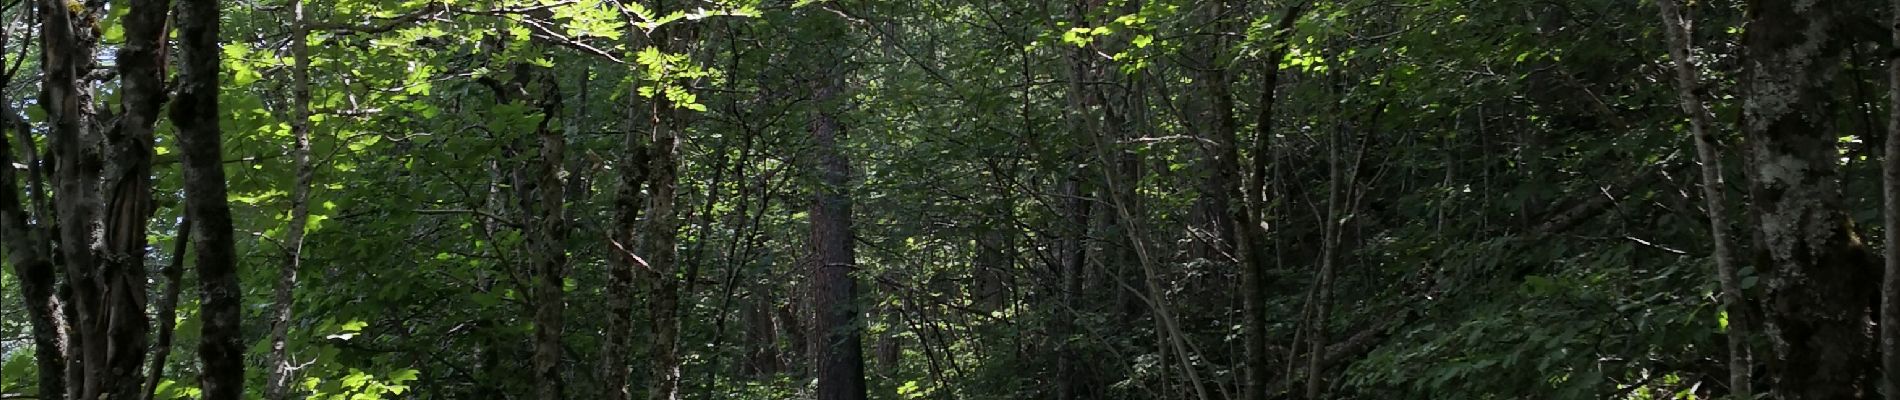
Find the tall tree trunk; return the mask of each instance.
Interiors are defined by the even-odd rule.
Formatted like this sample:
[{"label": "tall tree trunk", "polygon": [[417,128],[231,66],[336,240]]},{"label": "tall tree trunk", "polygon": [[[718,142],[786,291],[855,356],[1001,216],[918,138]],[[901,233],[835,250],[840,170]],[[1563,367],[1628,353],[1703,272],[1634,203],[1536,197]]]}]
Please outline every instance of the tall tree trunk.
[{"label": "tall tree trunk", "polygon": [[649,151],[648,209],[641,246],[649,264],[649,286],[652,290],[648,304],[653,344],[651,354],[650,400],[672,400],[678,397],[681,372],[678,351],[680,328],[679,310],[680,282],[677,262],[678,218],[676,204],[678,164],[677,126],[673,126],[674,112],[666,102],[655,100],[652,112],[652,127]]},{"label": "tall tree trunk", "polygon": [[91,399],[101,393],[106,363],[103,307],[105,286],[96,267],[98,257],[105,251],[103,242],[104,222],[101,217],[100,173],[103,169],[98,139],[88,132],[82,109],[84,98],[79,85],[81,65],[89,65],[91,50],[79,39],[73,13],[85,10],[71,10],[64,1],[43,0],[38,3],[41,20],[41,56],[42,78],[40,103],[50,120],[51,152],[55,158],[55,212],[59,221],[58,254],[66,274],[63,297],[70,299],[66,305],[68,345],[67,397]]},{"label": "tall tree trunk", "polygon": [[619,254],[609,258],[608,277],[606,288],[608,313],[599,368],[604,392],[600,398],[607,400],[626,400],[631,398],[631,365],[626,356],[633,345],[632,315],[635,292],[635,275],[648,267],[645,261],[632,252],[639,234],[639,217],[643,207],[642,186],[646,181],[649,155],[647,138],[651,136],[638,133],[634,129],[639,107],[629,107],[627,127],[619,162],[621,171],[613,205],[614,217],[609,245]]},{"label": "tall tree trunk", "polygon": [[1315,284],[1310,301],[1313,312],[1307,335],[1309,343],[1307,373],[1305,384],[1305,400],[1319,400],[1324,391],[1323,358],[1327,344],[1327,326],[1332,286],[1339,258],[1340,235],[1344,224],[1341,220],[1349,211],[1344,206],[1354,182],[1346,178],[1345,165],[1341,155],[1342,133],[1333,133],[1328,141],[1328,180],[1325,221],[1322,230],[1320,265],[1316,273]]},{"label": "tall tree trunk", "polygon": [[[563,182],[565,153],[565,139],[562,131],[550,124],[559,113],[560,96],[553,77],[534,67],[521,63],[516,70],[523,81],[533,77],[541,91],[539,97],[542,119],[536,130],[538,154],[529,175],[516,180],[522,184],[521,210],[527,217],[527,244],[532,266],[533,315],[535,323],[533,369],[538,384],[536,398],[543,400],[559,400],[565,398],[565,386],[561,371],[564,354],[562,335],[564,325],[567,227],[564,212],[565,195]],[[516,89],[525,89],[530,85],[524,82]]]},{"label": "tall tree trunk", "polygon": [[[818,181],[809,215],[811,247],[815,252],[815,263],[812,267],[811,309],[815,316],[811,337],[814,342],[818,400],[862,400],[867,398],[862,345],[862,328],[858,320],[856,268],[852,224],[852,202],[849,196],[850,165],[840,143],[846,135],[838,119],[840,95],[844,88],[843,66],[834,64],[818,64],[813,99],[818,108],[811,114],[812,162]],[[842,27],[828,26],[826,36],[843,36]],[[848,57],[835,47],[833,60],[842,60]]]},{"label": "tall tree trunk", "polygon": [[140,369],[144,363],[149,326],[146,311],[147,278],[145,274],[148,223],[153,212],[151,166],[154,149],[154,127],[165,99],[165,26],[170,4],[168,0],[138,0],[129,3],[129,12],[123,20],[125,44],[119,48],[117,59],[121,82],[121,99],[125,112],[115,129],[108,129],[105,136],[110,149],[109,168],[105,176],[110,192],[104,217],[107,229],[105,257],[101,260],[100,282],[104,283],[107,347],[106,381],[99,394],[122,399],[131,399],[140,397],[143,381]]},{"label": "tall tree trunk", "polygon": [[[1230,88],[1232,83],[1231,60],[1228,49],[1230,43],[1224,36],[1235,29],[1227,0],[1210,1],[1204,8],[1207,15],[1201,23],[1207,30],[1195,34],[1199,56],[1189,68],[1194,72],[1194,80],[1201,96],[1189,99],[1188,103],[1202,112],[1190,119],[1205,140],[1200,141],[1203,167],[1197,203],[1208,224],[1201,228],[1217,237],[1206,258],[1229,258],[1245,264],[1247,260],[1238,257],[1245,249],[1237,235],[1236,226],[1242,223],[1246,213],[1237,195],[1242,177],[1239,160],[1235,100]],[[1242,267],[1243,280],[1250,273]]]},{"label": "tall tree trunk", "polygon": [[294,289],[301,266],[304,239],[309,212],[308,205],[314,172],[311,156],[310,86],[307,24],[303,0],[293,0],[290,9],[292,16],[290,48],[293,60],[291,89],[292,98],[290,123],[293,140],[292,157],[295,170],[295,181],[291,189],[290,220],[284,243],[284,258],[273,293],[272,327],[270,332],[271,350],[267,364],[271,369],[268,377],[266,399],[282,399],[288,396],[291,369],[285,344],[294,301]]},{"label": "tall tree trunk", "polygon": [[116,59],[120,73],[120,96],[125,114],[108,136],[120,174],[107,177],[117,180],[105,223],[112,232],[106,242],[111,251],[106,272],[114,286],[108,289],[108,300],[112,301],[112,352],[110,366],[113,382],[110,391],[111,398],[140,398],[146,394],[139,370],[143,360],[150,323],[144,314],[146,279],[144,275],[144,256],[146,225],[152,216],[152,133],[165,103],[165,20],[172,13],[170,0],[132,0],[123,18],[125,39]]},{"label": "tall tree trunk", "polygon": [[[1059,190],[1062,195],[1059,223],[1058,270],[1060,305],[1054,330],[1057,346],[1056,396],[1060,400],[1068,400],[1098,397],[1091,382],[1094,375],[1087,368],[1092,358],[1078,343],[1083,331],[1081,310],[1085,309],[1087,302],[1083,297],[1090,250],[1090,241],[1095,202],[1087,198],[1091,159],[1085,145],[1094,136],[1092,115],[1086,111],[1092,103],[1086,83],[1095,80],[1091,66],[1092,53],[1086,49],[1070,48],[1063,53],[1068,80],[1064,98],[1067,106],[1063,114],[1066,132],[1078,145],[1061,180]],[[1092,0],[1072,0],[1064,7],[1067,19],[1081,25],[1096,4]]]},{"label": "tall tree trunk", "polygon": [[126,43],[119,52],[120,72],[125,75],[122,97],[129,115],[116,127],[95,132],[87,122],[92,118],[91,93],[81,71],[90,72],[97,27],[89,23],[100,10],[72,6],[62,2],[42,2],[42,105],[54,121],[50,132],[55,139],[55,153],[58,157],[58,219],[62,221],[59,247],[69,279],[71,326],[68,330],[68,395],[91,399],[103,396],[134,398],[138,393],[148,325],[145,313],[144,261],[147,225],[152,209],[151,190],[152,126],[163,99],[160,40],[165,12],[164,3],[134,2],[128,6],[145,12],[125,19]]},{"label": "tall tree trunk", "polygon": [[1766,284],[1764,319],[1775,352],[1768,364],[1773,397],[1788,400],[1860,398],[1870,393],[1861,377],[1874,369],[1866,308],[1874,301],[1876,267],[1845,213],[1837,169],[1831,85],[1847,42],[1833,37],[1841,33],[1836,21],[1851,7],[1845,3],[1792,0],[1757,0],[1750,3],[1748,28],[1742,43],[1750,58],[1744,78],[1744,128],[1750,142],[1754,172],[1751,183],[1762,242],[1757,247],[1757,266],[1763,270]]},{"label": "tall tree trunk", "polygon": [[1075,343],[1073,336],[1081,334],[1080,317],[1075,311],[1082,307],[1083,275],[1088,257],[1087,237],[1093,202],[1083,197],[1082,167],[1077,166],[1063,178],[1059,190],[1062,195],[1060,217],[1063,223],[1056,228],[1060,235],[1057,245],[1058,294],[1061,308],[1057,313],[1059,321],[1055,324],[1057,343],[1057,399],[1066,400],[1089,398],[1089,375],[1085,368],[1090,358]]},{"label": "tall tree trunk", "polygon": [[[66,336],[67,322],[63,302],[56,295],[55,267],[50,256],[42,250],[50,248],[47,236],[28,224],[27,212],[16,191],[19,186],[12,158],[12,149],[4,133],[0,131],[0,240],[6,251],[6,262],[13,268],[31,327],[40,396],[52,400],[64,399],[67,389],[66,371],[68,352]],[[0,112],[5,114],[8,122],[0,129],[17,130],[30,129],[9,106],[0,105]],[[32,143],[21,144],[29,151]]]},{"label": "tall tree trunk", "polygon": [[[1885,140],[1881,164],[1883,173],[1885,270],[1880,291],[1881,303],[1879,310],[1879,337],[1882,371],[1886,385],[1883,389],[1886,400],[1900,400],[1900,52],[1888,59],[1890,85],[1888,95],[1891,103],[1887,136]],[[1892,24],[1894,43],[1900,43],[1900,11],[1894,11]],[[1892,1],[1893,10],[1900,10],[1900,0]]]},{"label": "tall tree trunk", "polygon": [[[1263,62],[1261,93],[1258,104],[1256,133],[1250,155],[1253,159],[1243,186],[1238,188],[1242,202],[1235,216],[1237,251],[1241,264],[1243,320],[1245,335],[1246,378],[1242,382],[1243,398],[1247,400],[1266,400],[1272,379],[1271,358],[1268,349],[1269,338],[1266,306],[1269,264],[1267,257],[1267,233],[1263,225],[1263,214],[1266,209],[1265,188],[1274,120],[1274,109],[1280,73],[1280,59],[1284,57],[1286,42],[1292,31],[1292,25],[1303,14],[1305,2],[1290,5],[1273,27],[1275,31]],[[1239,155],[1229,156],[1237,163],[1233,167],[1238,168]]]},{"label": "tall tree trunk", "polygon": [[176,100],[170,110],[180,143],[187,217],[195,226],[192,233],[201,302],[201,342],[198,350],[202,366],[201,389],[205,400],[237,400],[243,397],[244,371],[241,320],[241,291],[239,285],[231,214],[228,202],[222,151],[219,105],[221,47],[218,43],[220,12],[218,0],[180,0],[177,10],[178,37],[182,66]]},{"label": "tall tree trunk", "polygon": [[1691,39],[1693,35],[1692,22],[1681,10],[1677,0],[1657,0],[1676,74],[1678,99],[1683,112],[1689,116],[1702,176],[1702,190],[1709,219],[1713,244],[1713,257],[1719,282],[1722,288],[1722,302],[1729,316],[1728,341],[1731,398],[1752,400],[1752,351],[1748,343],[1752,319],[1745,305],[1730,246],[1731,235],[1727,212],[1726,188],[1721,159],[1712,132],[1713,118],[1700,96],[1701,85],[1698,67],[1692,52]]},{"label": "tall tree trunk", "polygon": [[308,204],[315,171],[311,158],[310,78],[309,74],[308,27],[302,0],[292,0],[289,7],[292,18],[290,45],[293,61],[292,67],[290,125],[293,143],[291,154],[296,174],[290,197],[290,218],[283,244],[283,259],[273,291],[273,301],[270,319],[270,351],[266,363],[269,372],[266,383],[265,400],[283,400],[289,397],[293,370],[286,345],[294,304],[294,292],[302,262],[304,240],[309,212]]}]

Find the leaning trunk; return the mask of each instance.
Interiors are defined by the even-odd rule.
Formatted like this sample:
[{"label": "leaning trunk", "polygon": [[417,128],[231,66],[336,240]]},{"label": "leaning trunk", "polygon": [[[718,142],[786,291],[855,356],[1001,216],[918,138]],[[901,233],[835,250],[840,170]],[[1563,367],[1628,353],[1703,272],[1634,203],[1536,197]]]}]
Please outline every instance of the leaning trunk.
[{"label": "leaning trunk", "polygon": [[1738,399],[1752,399],[1752,352],[1748,344],[1752,318],[1746,308],[1729,244],[1731,239],[1727,217],[1725,187],[1721,161],[1712,132],[1713,119],[1699,95],[1700,79],[1697,65],[1691,51],[1692,23],[1681,11],[1677,0],[1657,0],[1675,67],[1679,105],[1690,118],[1690,130],[1694,138],[1702,175],[1702,189],[1711,227],[1715,263],[1718,279],[1723,290],[1722,301],[1730,320],[1727,341],[1730,356],[1728,361],[1731,397]]},{"label": "leaning trunk", "polygon": [[174,237],[174,250],[169,264],[160,271],[165,279],[165,285],[157,305],[156,319],[159,323],[153,355],[149,365],[145,383],[139,398],[143,400],[154,400],[157,387],[163,379],[166,365],[172,350],[172,342],[176,327],[176,311],[183,276],[184,258],[188,249],[191,226],[188,219],[180,219]]}]

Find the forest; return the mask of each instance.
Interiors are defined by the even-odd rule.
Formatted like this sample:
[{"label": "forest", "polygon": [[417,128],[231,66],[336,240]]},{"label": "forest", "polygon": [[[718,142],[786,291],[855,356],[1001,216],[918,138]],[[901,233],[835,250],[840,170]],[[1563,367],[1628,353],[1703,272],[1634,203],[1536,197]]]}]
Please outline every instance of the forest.
[{"label": "forest", "polygon": [[0,400],[749,399],[885,400],[1662,399],[1900,399],[1900,0],[0,0]]}]

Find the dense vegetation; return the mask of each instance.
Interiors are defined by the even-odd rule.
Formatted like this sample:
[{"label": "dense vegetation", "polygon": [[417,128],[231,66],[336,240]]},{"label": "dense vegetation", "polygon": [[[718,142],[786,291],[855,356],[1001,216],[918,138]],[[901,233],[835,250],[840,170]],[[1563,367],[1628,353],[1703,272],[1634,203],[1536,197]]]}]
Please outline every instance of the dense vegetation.
[{"label": "dense vegetation", "polygon": [[1900,399],[1900,234],[1900,68],[1895,5],[1865,0],[1021,0],[0,0],[0,400],[31,399],[865,399]]}]

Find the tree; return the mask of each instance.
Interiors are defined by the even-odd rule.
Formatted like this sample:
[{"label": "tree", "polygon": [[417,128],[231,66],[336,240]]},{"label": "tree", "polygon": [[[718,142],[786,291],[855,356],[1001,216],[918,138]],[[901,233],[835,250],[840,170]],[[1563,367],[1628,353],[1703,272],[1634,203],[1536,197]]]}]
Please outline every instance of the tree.
[{"label": "tree", "polygon": [[220,6],[216,0],[179,0],[176,18],[181,65],[178,89],[169,114],[178,135],[186,201],[186,216],[194,226],[191,233],[199,286],[201,329],[198,349],[202,374],[200,385],[205,400],[234,400],[242,398],[245,385],[241,323],[242,317],[242,292],[238,277],[232,213],[228,202],[226,177],[223,164],[223,136],[219,125],[222,49],[219,44]]},{"label": "tree", "polygon": [[[839,121],[839,114],[845,100],[845,63],[830,63],[814,60],[810,88],[815,109],[808,114],[812,148],[809,158],[811,173],[817,177],[810,205],[810,240],[812,252],[810,308],[813,313],[813,356],[817,381],[817,398],[821,400],[861,400],[867,398],[862,345],[862,327],[857,304],[857,264],[852,223],[851,164],[843,150],[844,128]],[[842,23],[823,10],[809,9],[805,12],[806,23],[827,43],[841,43]],[[851,54],[834,46],[820,60],[846,60]]]},{"label": "tree", "polygon": [[265,398],[271,400],[285,400],[289,395],[293,371],[287,344],[295,300],[294,294],[302,264],[304,242],[310,214],[309,203],[315,171],[311,157],[310,78],[310,57],[308,45],[309,25],[305,16],[303,0],[292,0],[289,9],[291,16],[290,36],[291,70],[291,82],[290,127],[292,139],[292,157],[295,170],[294,184],[291,188],[289,222],[282,244],[284,255],[273,291],[273,308],[270,320],[270,351],[266,363],[269,375],[265,388]]},{"label": "tree", "polygon": [[[1881,355],[1882,378],[1886,384],[1882,389],[1887,400],[1900,400],[1900,233],[1900,197],[1900,63],[1889,59],[1889,87],[1888,94],[1890,105],[1888,127],[1881,159],[1883,183],[1884,239],[1884,272],[1880,293],[1881,304],[1878,310],[1880,328],[1878,349]],[[1900,12],[1893,16],[1895,24],[1892,34],[1896,43],[1900,43]],[[1894,2],[1894,9],[1900,10],[1900,2]]]},{"label": "tree", "polygon": [[1728,314],[1729,383],[1732,397],[1740,399],[1752,399],[1753,352],[1749,343],[1753,320],[1742,290],[1729,245],[1731,237],[1727,213],[1726,187],[1721,158],[1712,129],[1713,119],[1702,100],[1700,71],[1689,40],[1693,35],[1692,23],[1675,0],[1657,0],[1659,10],[1669,42],[1669,52],[1674,64],[1678,101],[1683,111],[1690,119],[1689,129],[1694,141],[1698,160],[1701,165],[1701,187],[1707,210],[1714,253],[1712,257],[1722,291],[1722,303]]},{"label": "tree", "polygon": [[1807,6],[1788,1],[1762,1],[1751,4],[1749,26],[1744,40],[1750,59],[1743,83],[1744,127],[1749,143],[1752,199],[1760,233],[1756,259],[1765,276],[1764,318],[1775,353],[1768,363],[1773,396],[1785,399],[1831,399],[1858,398],[1868,392],[1860,376],[1873,368],[1868,355],[1873,345],[1866,333],[1866,307],[1874,302],[1872,280],[1876,268],[1844,210],[1833,136],[1832,97],[1826,87],[1839,68],[1844,46],[1840,24],[1847,9],[1839,3]]}]

